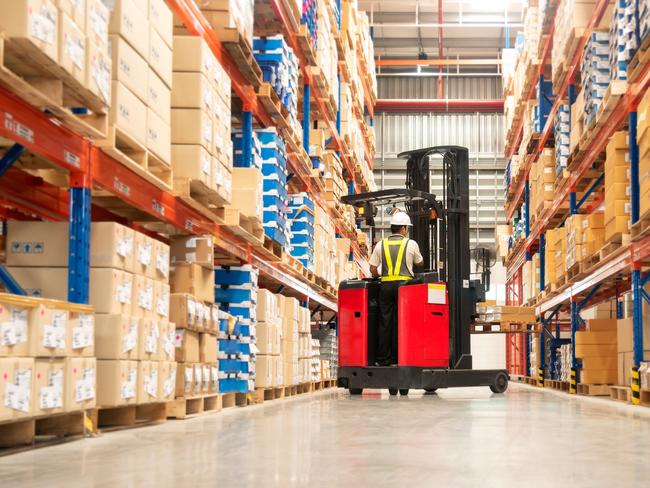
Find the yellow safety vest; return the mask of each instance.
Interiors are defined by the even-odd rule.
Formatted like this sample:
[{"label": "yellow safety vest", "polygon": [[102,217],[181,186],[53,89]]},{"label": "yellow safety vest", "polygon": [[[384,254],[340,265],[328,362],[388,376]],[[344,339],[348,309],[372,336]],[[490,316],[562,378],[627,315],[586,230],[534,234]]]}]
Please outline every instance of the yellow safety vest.
[{"label": "yellow safety vest", "polygon": [[390,237],[382,240],[383,249],[382,270],[381,282],[398,281],[404,281],[413,279],[404,260],[404,256],[409,239],[404,237],[400,239],[390,239]]}]

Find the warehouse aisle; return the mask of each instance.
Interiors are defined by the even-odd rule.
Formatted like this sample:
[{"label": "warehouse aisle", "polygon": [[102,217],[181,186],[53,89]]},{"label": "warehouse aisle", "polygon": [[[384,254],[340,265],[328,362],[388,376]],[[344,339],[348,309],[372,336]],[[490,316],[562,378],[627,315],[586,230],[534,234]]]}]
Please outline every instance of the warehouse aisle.
[{"label": "warehouse aisle", "polygon": [[539,487],[586,486],[641,486],[647,482],[647,453],[650,425],[646,410],[615,408],[538,391],[514,384],[505,396],[492,396],[486,388],[446,391],[438,395],[401,398],[370,396],[350,398],[343,391],[327,392],[186,421],[171,421],[158,426],[112,433],[104,436],[0,458],[0,485],[25,488],[47,486],[85,487],[250,486],[325,486],[494,487],[523,486]]}]

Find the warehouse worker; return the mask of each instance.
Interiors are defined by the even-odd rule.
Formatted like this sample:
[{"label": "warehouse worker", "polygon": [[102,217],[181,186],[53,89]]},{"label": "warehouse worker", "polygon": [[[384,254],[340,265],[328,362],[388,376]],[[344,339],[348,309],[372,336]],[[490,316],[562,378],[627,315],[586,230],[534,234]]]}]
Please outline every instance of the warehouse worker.
[{"label": "warehouse worker", "polygon": [[423,264],[423,259],[417,243],[407,237],[412,224],[409,216],[403,212],[396,212],[391,219],[391,235],[376,244],[369,262],[372,276],[376,278],[381,276],[381,285],[379,297],[380,318],[378,332],[376,366],[384,366],[397,365],[398,339],[398,319],[397,314],[398,290],[400,283],[414,278],[413,265],[419,266]]}]

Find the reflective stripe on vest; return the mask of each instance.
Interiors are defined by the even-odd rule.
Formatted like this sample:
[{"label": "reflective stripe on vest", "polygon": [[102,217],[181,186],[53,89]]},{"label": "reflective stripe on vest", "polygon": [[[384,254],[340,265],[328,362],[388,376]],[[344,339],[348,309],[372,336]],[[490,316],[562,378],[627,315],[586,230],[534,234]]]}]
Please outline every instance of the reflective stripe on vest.
[{"label": "reflective stripe on vest", "polygon": [[381,282],[392,281],[400,281],[409,280],[413,278],[404,260],[404,256],[409,239],[404,237],[397,239],[391,239],[390,237],[382,240],[383,249],[382,258],[382,275]]}]

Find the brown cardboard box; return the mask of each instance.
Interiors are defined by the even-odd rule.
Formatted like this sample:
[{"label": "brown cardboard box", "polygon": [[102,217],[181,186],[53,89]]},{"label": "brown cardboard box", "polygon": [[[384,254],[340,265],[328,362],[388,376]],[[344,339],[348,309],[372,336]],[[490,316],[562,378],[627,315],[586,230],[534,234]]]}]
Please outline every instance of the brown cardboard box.
[{"label": "brown cardboard box", "polygon": [[85,83],[86,55],[86,38],[85,33],[82,28],[78,27],[71,17],[62,12],[59,16],[58,47],[58,51],[59,65],[63,67],[68,73],[82,85]]},{"label": "brown cardboard box", "polygon": [[135,253],[134,266],[133,270],[134,274],[152,278],[152,269],[155,264],[154,261],[154,240],[146,235],[138,232],[134,232],[134,249]]},{"label": "brown cardboard box", "polygon": [[155,265],[150,277],[157,280],[168,284],[170,257],[170,251],[168,245],[160,241],[154,240],[154,261]]},{"label": "brown cardboard box", "polygon": [[[31,414],[34,402],[34,358],[0,358],[0,390],[3,400],[0,404],[0,421],[30,416]],[[0,439],[0,444],[2,444],[2,439]]]},{"label": "brown cardboard box", "polygon": [[170,286],[172,294],[179,293],[185,293],[193,295],[200,301],[208,303],[214,303],[214,270],[203,267],[197,264],[176,264],[170,274]]},{"label": "brown cardboard box", "polygon": [[200,365],[201,369],[201,389],[202,393],[210,393],[211,377],[211,368],[210,364],[204,363]]},{"label": "brown cardboard box", "polygon": [[95,315],[87,313],[74,311],[70,311],[69,315],[68,334],[66,341],[67,349],[66,356],[87,357],[95,357]]},{"label": "brown cardboard box", "polygon": [[173,15],[170,9],[164,0],[149,0],[149,5],[148,16],[151,26],[156,29],[157,33],[167,46],[172,47],[173,41]]},{"label": "brown cardboard box", "polygon": [[7,226],[6,262],[7,266],[37,266],[66,267],[68,263],[69,226],[67,222],[41,222],[19,221],[8,221]]},{"label": "brown cardboard box", "polygon": [[127,360],[97,360],[97,405],[106,407],[130,404],[135,404],[137,400],[138,372],[138,362]]},{"label": "brown cardboard box", "polygon": [[[49,0],[13,0],[0,2],[0,29],[7,38],[21,38],[28,39],[54,61],[58,63],[58,13],[53,2]],[[35,24],[39,26],[38,30],[34,29]]]},{"label": "brown cardboard box", "polygon": [[163,321],[159,323],[160,331],[160,343],[159,347],[160,351],[160,357],[162,361],[175,361],[175,345],[176,331],[175,324]]},{"label": "brown cardboard box", "polygon": [[93,222],[91,225],[91,236],[90,265],[94,268],[114,268],[132,272],[135,270],[135,239],[136,233],[131,229],[118,223],[108,222]]},{"label": "brown cardboard box", "polygon": [[109,123],[116,126],[125,133],[142,145],[146,145],[146,128],[147,108],[145,104],[126,87],[121,82],[113,81],[111,84],[111,106]]},{"label": "brown cardboard box", "polygon": [[201,363],[193,364],[194,372],[194,376],[193,391],[196,395],[202,393],[203,383],[203,378],[202,374],[203,372]]},{"label": "brown cardboard box", "polygon": [[32,415],[45,415],[64,412],[64,391],[65,369],[65,363],[64,359],[36,359],[34,365],[34,391],[35,395],[32,404]]},{"label": "brown cardboard box", "polygon": [[7,267],[10,273],[25,290],[28,295],[67,301],[68,268],[24,267]]},{"label": "brown cardboard box", "polygon": [[212,52],[205,41],[200,36],[174,36],[173,41],[173,72],[198,72],[209,76],[213,71],[216,60]]},{"label": "brown cardboard box", "polygon": [[236,189],[232,195],[232,201],[230,207],[237,209],[242,214],[247,217],[262,220],[262,214],[263,210],[262,201],[262,191],[263,187],[262,180],[262,176],[260,170],[256,168],[233,168],[232,173],[232,188]]},{"label": "brown cardboard box", "polygon": [[271,322],[267,323],[263,322],[258,322],[256,326],[256,346],[259,350],[259,354],[266,355],[273,355],[273,343],[275,339],[275,324]]},{"label": "brown cardboard box", "polygon": [[170,293],[170,321],[174,323],[177,328],[181,328],[198,329],[200,320],[197,316],[197,303],[196,298],[188,294],[178,294]]},{"label": "brown cardboard box", "polygon": [[159,363],[156,361],[150,361],[144,360],[138,362],[137,389],[136,400],[138,404],[143,404],[159,401]]},{"label": "brown cardboard box", "polygon": [[591,319],[587,321],[587,331],[597,331],[612,332],[616,330],[617,326],[617,320],[614,318],[601,318],[597,319]]},{"label": "brown cardboard box", "polygon": [[299,317],[299,302],[296,298],[292,297],[285,297],[284,301],[283,316],[286,319],[297,321]]},{"label": "brown cardboard box", "polygon": [[178,362],[184,362],[193,363],[199,361],[199,333],[185,329],[176,329],[175,334],[175,345],[176,351],[175,360]]},{"label": "brown cardboard box", "polygon": [[134,275],[134,280],[132,304],[132,315],[136,317],[152,318],[154,311],[154,294],[155,282],[149,278],[138,275]]},{"label": "brown cardboard box", "polygon": [[173,144],[171,151],[171,158],[173,173],[175,177],[183,177],[188,179],[201,181],[207,186],[211,186],[212,182],[212,158],[209,151],[203,146],[199,145],[187,145]]},{"label": "brown cardboard box", "polygon": [[161,161],[167,165],[171,165],[171,128],[169,124],[163,121],[150,107],[147,111],[147,148],[157,156]]},{"label": "brown cardboard box", "polygon": [[159,320],[168,320],[169,316],[170,302],[170,286],[166,283],[154,281],[154,305],[153,316]]},{"label": "brown cardboard box", "polygon": [[[634,347],[633,330],[633,318],[628,318],[626,319],[621,319],[617,321],[617,349],[619,353],[626,352],[632,352]],[[643,317],[643,329],[644,349],[650,349],[650,317],[645,315]]]},{"label": "brown cardboard box", "polygon": [[618,373],[617,368],[605,370],[601,369],[597,370],[590,370],[584,369],[580,370],[581,383],[590,384],[615,384],[618,379]]},{"label": "brown cardboard box", "polygon": [[176,362],[172,361],[162,361],[158,363],[158,392],[160,401],[164,401],[173,400],[175,395],[176,381]]},{"label": "brown cardboard box", "polygon": [[95,324],[95,343],[96,341],[95,353],[98,359],[138,359],[138,344],[140,324],[137,318],[126,315],[104,314],[97,314]]},{"label": "brown cardboard box", "polygon": [[593,357],[611,356],[617,353],[617,348],[616,344],[612,342],[611,344],[576,344],[575,351],[576,357],[580,358]]},{"label": "brown cardboard box", "polygon": [[219,391],[219,370],[217,365],[210,365],[210,370],[209,393],[215,393]]},{"label": "brown cardboard box", "polygon": [[173,108],[185,108],[202,109],[209,113],[215,112],[215,101],[213,98],[213,88],[207,76],[201,73],[191,72],[173,72],[173,85],[171,97]]},{"label": "brown cardboard box", "polygon": [[10,303],[0,301],[0,357],[4,356],[15,357],[29,355],[29,338],[32,328],[30,323],[31,319],[31,312],[32,308],[26,308]]},{"label": "brown cardboard box", "polygon": [[144,58],[149,57],[149,23],[147,19],[147,13],[136,7],[136,3],[131,0],[114,0],[114,5],[110,16],[109,31],[110,34],[119,34]]},{"label": "brown cardboard box", "polygon": [[262,355],[257,355],[256,360],[255,383],[255,387],[263,388],[276,386],[274,380],[274,360],[272,356]]},{"label": "brown cardboard box", "polygon": [[65,358],[65,394],[64,407],[66,412],[75,411],[95,407],[96,403],[97,377],[97,363],[95,358],[82,358]]},{"label": "brown cardboard box", "polygon": [[75,24],[75,25],[85,36],[86,24],[86,0],[55,0],[55,4],[59,11],[68,15]]},{"label": "brown cardboard box", "polygon": [[[106,45],[100,45],[89,40],[86,45],[85,76],[84,86],[101,99],[105,104],[109,104],[111,100],[111,88],[112,66],[111,59]],[[88,0],[94,2],[100,0]]]},{"label": "brown cardboard box", "polygon": [[182,362],[177,364],[176,370],[175,391],[175,397],[186,397],[191,396],[194,392],[194,364]]},{"label": "brown cardboard box", "polygon": [[172,50],[162,39],[157,30],[152,27],[150,29],[150,36],[149,55],[148,60],[151,67],[168,87],[172,87]]},{"label": "brown cardboard box", "polygon": [[616,183],[607,183],[605,191],[605,198],[606,204],[615,200],[625,201],[629,200],[630,196],[631,189],[629,181],[628,182]]},{"label": "brown cardboard box", "polygon": [[631,371],[633,364],[633,352],[622,352],[617,355],[617,385],[630,386],[631,384]]},{"label": "brown cardboard box", "polygon": [[211,116],[208,112],[198,109],[176,108],[172,108],[171,124],[172,138],[171,140],[173,144],[203,145],[210,153],[214,153],[213,134],[213,120]]},{"label": "brown cardboard box", "polygon": [[139,321],[139,326],[138,349],[137,358],[141,360],[156,361],[162,359],[163,356],[161,348],[161,328],[158,321],[150,318],[141,318]]},{"label": "brown cardboard box", "polygon": [[200,334],[199,355],[199,361],[203,363],[216,363],[217,359],[218,346],[217,337],[211,334],[202,333]]},{"label": "brown cardboard box", "polygon": [[617,368],[617,355],[610,355],[612,356],[591,357],[587,357],[582,359],[582,369],[587,370],[612,370]]},{"label": "brown cardboard box", "polygon": [[142,56],[122,37],[118,35],[110,35],[110,42],[112,62],[112,80],[121,82],[127,88],[141,101],[146,104],[148,100],[147,83],[149,72],[149,68],[146,59]]},{"label": "brown cardboard box", "polygon": [[158,115],[166,125],[171,126],[171,90],[155,72],[151,69],[149,69],[148,79],[147,102],[148,107]]},{"label": "brown cardboard box", "polygon": [[43,305],[39,305],[31,311],[29,338],[30,345],[29,352],[30,356],[39,357],[64,357],[68,349],[67,339],[69,336],[69,314],[67,310],[59,310],[50,308]]},{"label": "brown cardboard box", "polygon": [[630,220],[628,216],[619,216],[621,217],[616,217],[607,222],[606,227],[605,234],[606,240],[609,240],[617,234],[629,234],[631,225]]},{"label": "brown cardboard box", "polygon": [[278,319],[280,315],[275,294],[266,289],[259,289],[257,293],[256,318],[258,322],[274,321]]},{"label": "brown cardboard box", "polygon": [[96,313],[122,314],[131,315],[133,310],[133,292],[134,286],[133,275],[127,272],[109,268],[91,268],[89,301],[94,307]]},{"label": "brown cardboard box", "polygon": [[106,48],[108,44],[108,40],[110,16],[110,10],[103,4],[101,0],[86,0],[86,33],[88,37],[88,44],[100,46]]},{"label": "brown cardboard box", "polygon": [[172,236],[170,239],[170,253],[172,265],[184,263],[192,263],[200,265],[210,269],[214,268],[214,245],[212,236],[207,235],[203,236]]},{"label": "brown cardboard box", "polygon": [[599,345],[616,344],[616,330],[612,328],[611,330],[583,331],[576,332],[575,341],[576,345],[586,345],[595,344]]}]

